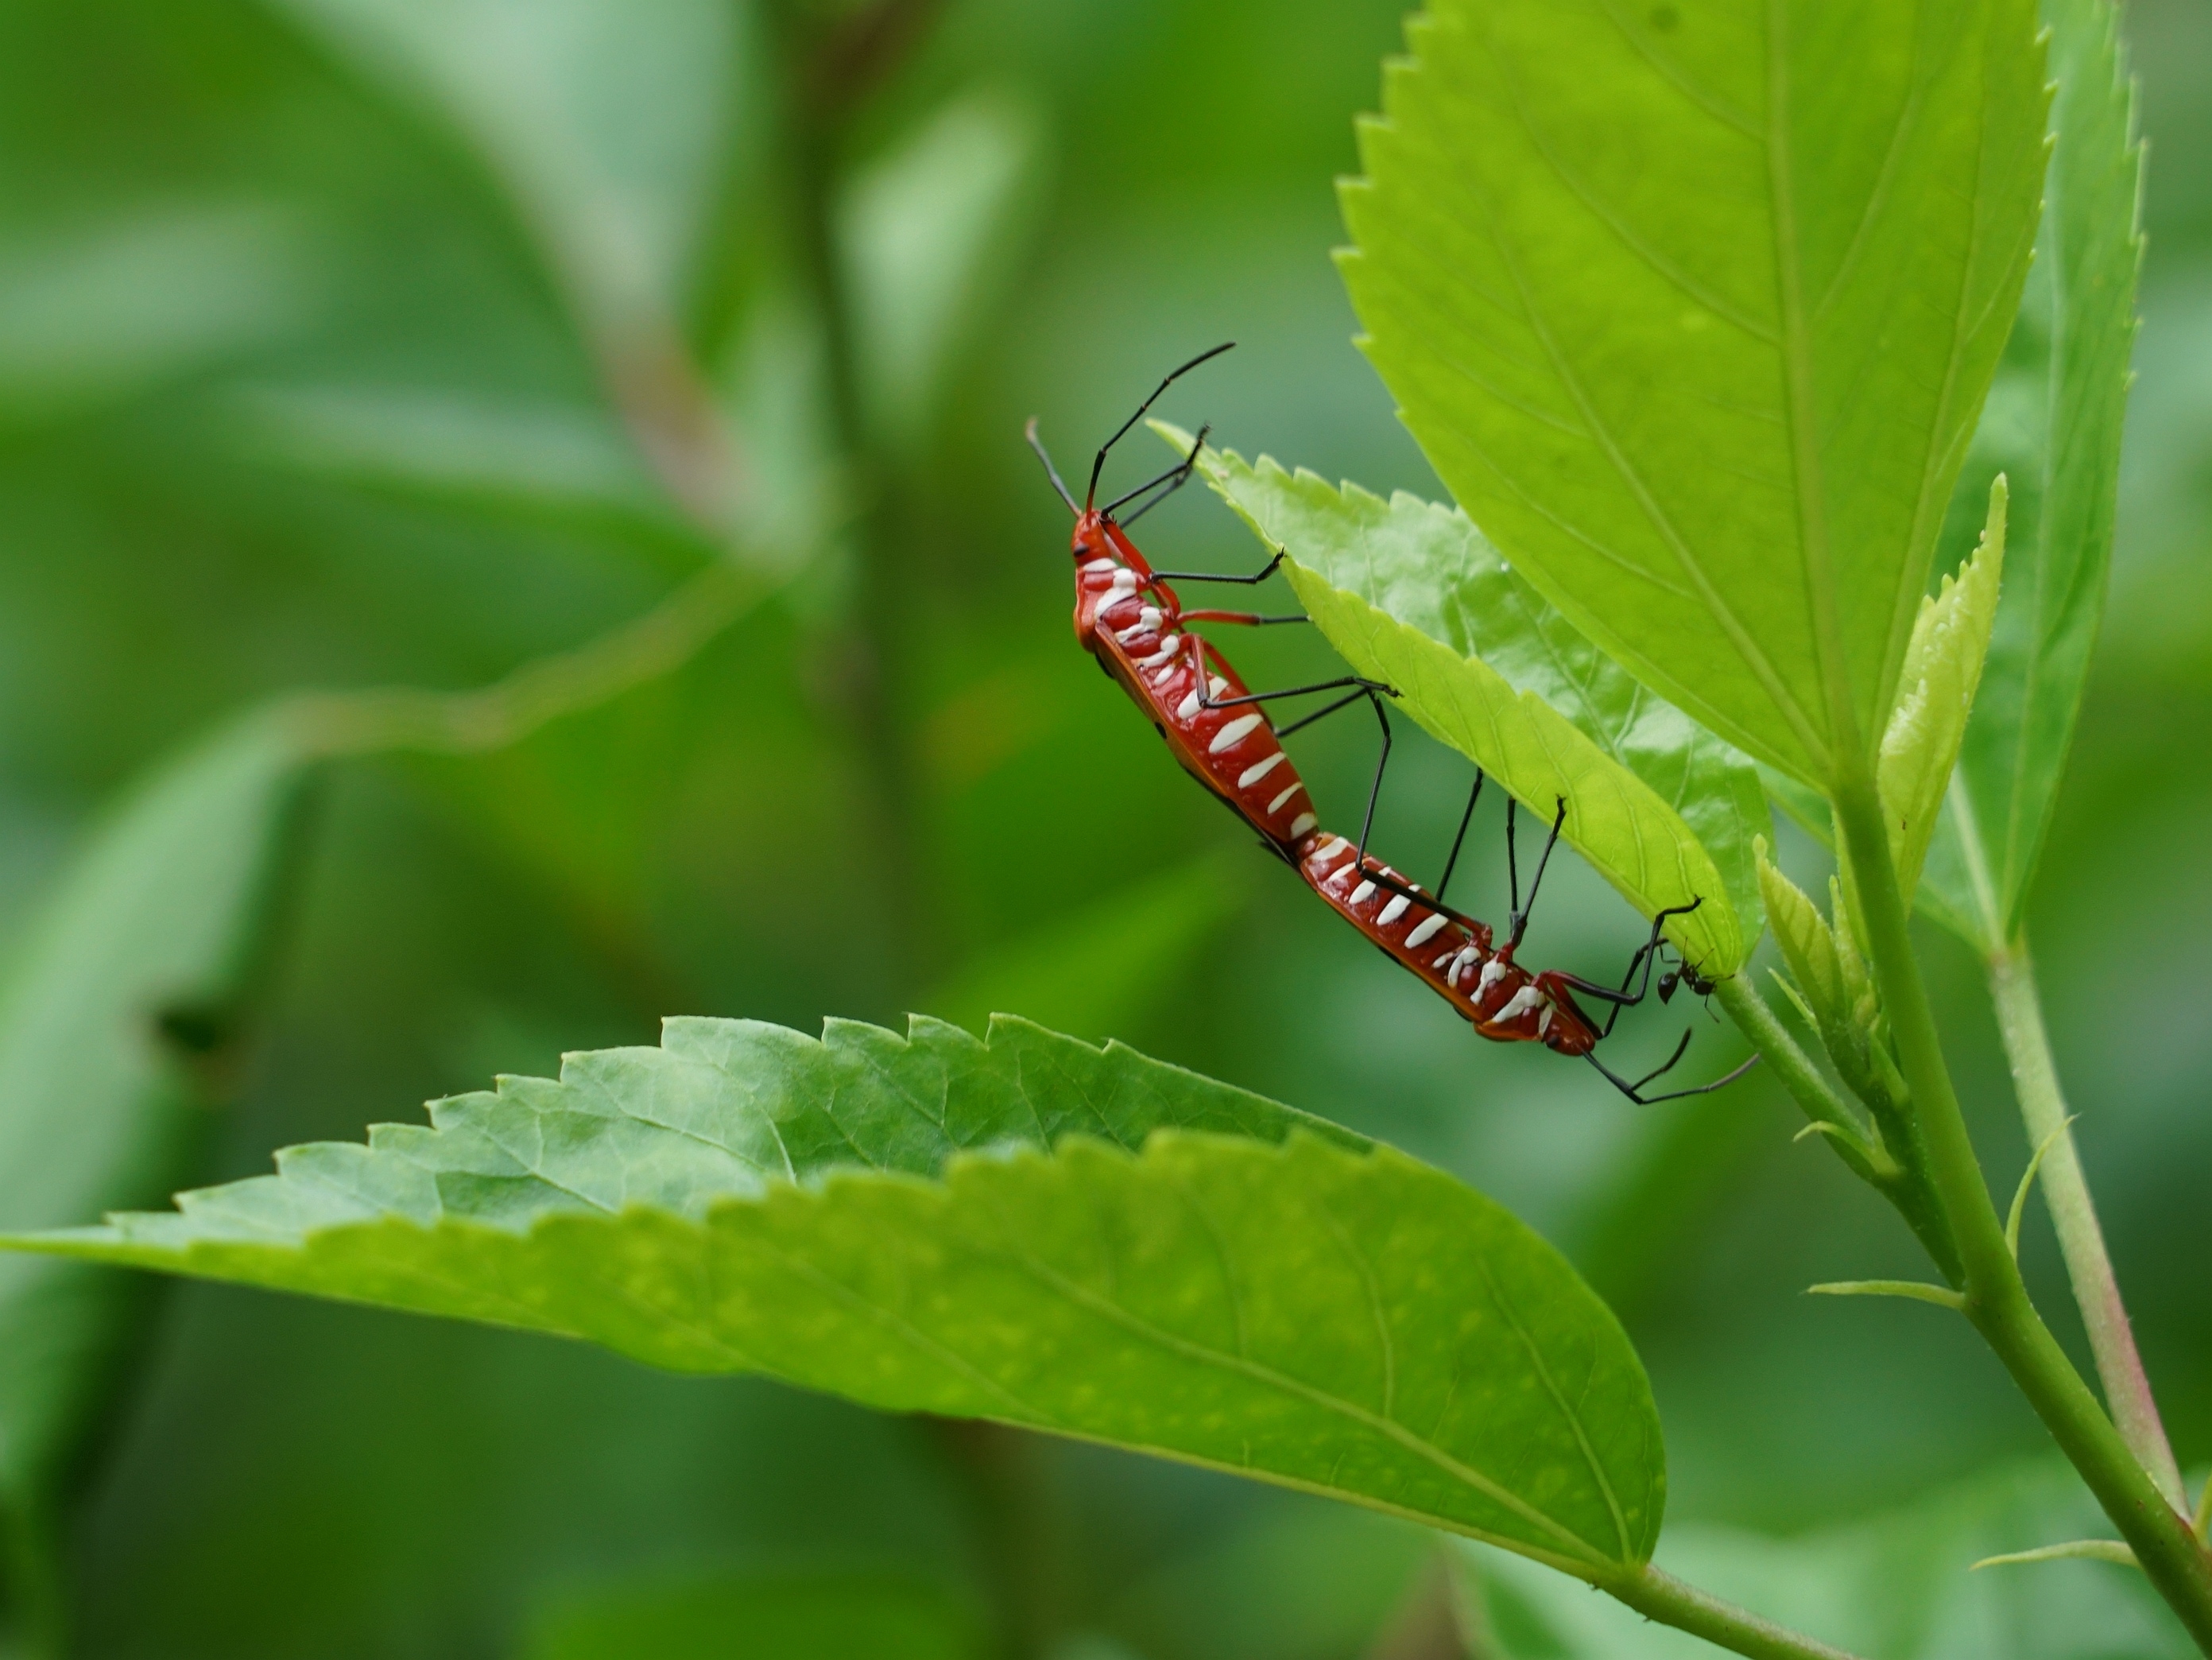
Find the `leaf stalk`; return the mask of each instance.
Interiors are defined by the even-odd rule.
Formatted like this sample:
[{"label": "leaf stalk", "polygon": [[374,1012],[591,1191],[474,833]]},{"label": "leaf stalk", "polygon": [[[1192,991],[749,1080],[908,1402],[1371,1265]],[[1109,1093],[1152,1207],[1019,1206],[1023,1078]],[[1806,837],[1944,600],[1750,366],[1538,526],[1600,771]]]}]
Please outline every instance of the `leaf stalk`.
[{"label": "leaf stalk", "polygon": [[1648,1563],[1626,1572],[1620,1579],[1599,1582],[1607,1593],[1653,1620],[1675,1627],[1753,1660],[1854,1660],[1849,1652],[1780,1626],[1686,1583]]}]

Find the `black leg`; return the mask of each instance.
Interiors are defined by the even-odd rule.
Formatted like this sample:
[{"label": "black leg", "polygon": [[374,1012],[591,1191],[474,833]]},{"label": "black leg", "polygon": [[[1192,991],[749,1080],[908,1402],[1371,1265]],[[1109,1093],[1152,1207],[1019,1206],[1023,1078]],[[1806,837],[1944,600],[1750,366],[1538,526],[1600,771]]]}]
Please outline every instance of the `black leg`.
[{"label": "black leg", "polygon": [[1279,550],[1259,572],[1247,575],[1181,572],[1155,572],[1155,579],[1175,581],[1205,582],[1251,586],[1262,582],[1275,573],[1286,556]]},{"label": "black leg", "polygon": [[1355,689],[1352,695],[1278,732],[1279,738],[1363,696],[1379,692],[1396,696],[1394,688],[1354,675],[1297,687],[1216,700],[1206,694],[1202,679],[1199,706],[1208,708],[1224,708],[1349,687]]},{"label": "black leg", "polygon": [[[1593,982],[1576,975],[1562,973],[1559,977],[1573,988],[1612,1005],[1601,1038],[1609,1036],[1621,1009],[1639,1004],[1649,994],[1652,971],[1658,959],[1664,924],[1671,916],[1692,913],[1703,903],[1701,897],[1683,906],[1665,908],[1655,915],[1649,939],[1635,952],[1618,990]],[[1628,986],[1636,978],[1639,966],[1643,970],[1643,984],[1631,995]],[[1662,981],[1662,1001],[1667,999],[1667,983]]]},{"label": "black leg", "polygon": [[1360,700],[1369,694],[1364,690],[1356,690],[1322,708],[1275,730],[1275,735],[1279,740]]},{"label": "black leg", "polygon": [[1382,742],[1358,848],[1358,857],[1364,861],[1382,782],[1392,746],[1392,733],[1382,698],[1370,690],[1366,694],[1380,724]]},{"label": "black leg", "polygon": [[1520,907],[1517,871],[1517,839],[1516,828],[1517,799],[1509,794],[1505,828],[1509,860],[1510,903],[1509,915],[1518,916]]},{"label": "black leg", "polygon": [[1181,620],[1187,622],[1209,622],[1241,626],[1261,626],[1308,623],[1311,619],[1304,614],[1267,615],[1209,609],[1196,609],[1181,611]]},{"label": "black leg", "polygon": [[1179,489],[1191,477],[1210,429],[1210,425],[1202,426],[1186,459],[1108,504],[1101,512],[1110,517],[1121,507],[1152,490],[1165,485],[1158,497],[1148,502],[1121,521],[1125,526],[1134,524],[1143,514]]},{"label": "black leg", "polygon": [[1086,507],[1094,502],[1100,476],[1109,453],[1148,411],[1159,397],[1176,380],[1194,368],[1231,349],[1235,343],[1230,342],[1207,350],[1174,369],[1162,381],[1097,452],[1085,500]]},{"label": "black leg", "polygon": [[1557,813],[1530,888],[1528,906],[1524,909],[1518,904],[1516,883],[1516,903],[1510,920],[1509,943],[1516,946],[1522,938],[1550,857],[1563,828],[1566,806],[1563,797],[1559,800]]},{"label": "black leg", "polygon": [[[1642,1085],[1660,1074],[1656,1073],[1633,1084],[1612,1072],[1591,1052],[1583,1056],[1610,1082],[1632,1101],[1642,1105],[1650,1105],[1716,1091],[1741,1079],[1756,1065],[1759,1058],[1756,1054],[1720,1079],[1704,1085],[1648,1097],[1639,1093]],[[1678,1048],[1675,1059],[1679,1059],[1682,1049]]]},{"label": "black leg", "polygon": [[1439,901],[1443,899],[1455,869],[1474,811],[1485,783],[1485,775],[1479,767],[1475,775],[1474,786],[1437,890],[1437,897]]}]

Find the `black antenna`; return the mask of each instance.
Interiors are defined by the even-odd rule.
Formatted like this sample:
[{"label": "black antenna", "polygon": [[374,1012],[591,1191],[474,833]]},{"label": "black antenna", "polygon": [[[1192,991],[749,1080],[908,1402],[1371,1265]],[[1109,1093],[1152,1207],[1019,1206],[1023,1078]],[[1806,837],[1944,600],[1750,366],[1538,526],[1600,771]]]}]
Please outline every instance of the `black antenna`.
[{"label": "black antenna", "polygon": [[1031,417],[1024,428],[1026,440],[1038,456],[1054,488],[1072,512],[1079,517],[1082,510],[1057,471],[1038,435],[1038,419]]},{"label": "black antenna", "polygon": [[1155,402],[1175,381],[1191,370],[1232,348],[1236,343],[1231,341],[1215,347],[1189,360],[1169,374],[1097,453],[1083,509],[1087,511],[1095,500],[1098,483],[1105,460],[1112,447],[1146,415]]}]

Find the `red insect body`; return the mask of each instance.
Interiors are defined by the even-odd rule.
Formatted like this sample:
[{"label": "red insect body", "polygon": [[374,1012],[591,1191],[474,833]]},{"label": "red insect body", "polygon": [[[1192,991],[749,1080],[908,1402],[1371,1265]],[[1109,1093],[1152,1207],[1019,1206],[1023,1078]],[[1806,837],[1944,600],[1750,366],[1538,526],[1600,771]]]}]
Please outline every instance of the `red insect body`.
[{"label": "red insect body", "polygon": [[[1570,1057],[1589,1054],[1600,1035],[1559,975],[1528,972],[1513,961],[1513,945],[1497,949],[1486,925],[1470,927],[1369,879],[1373,875],[1413,887],[1378,860],[1358,860],[1352,842],[1320,830],[1304,786],[1260,705],[1234,702],[1249,695],[1243,681],[1212,645],[1187,632],[1187,623],[1208,613],[1183,611],[1173,589],[1158,577],[1122,529],[1099,510],[1082,511],[1071,543],[1076,573],[1076,635],[1152,721],[1180,763],[1278,850],[1318,895],[1364,936],[1441,995],[1485,1037],[1498,1042],[1536,1042]],[[1200,664],[1207,675],[1206,697],[1198,696]]]},{"label": "red insect body", "polygon": [[[1077,569],[1074,623],[1078,637],[1151,718],[1180,763],[1294,864],[1301,843],[1313,837],[1316,823],[1303,782],[1259,704],[1233,702],[1249,695],[1243,680],[1215,648],[1185,629],[1188,617],[1172,589],[1158,579],[1120,526],[1095,509],[1080,515],[1071,545]],[[1201,665],[1206,678],[1206,696],[1199,695]]]},{"label": "red insect body", "polygon": [[1595,1046],[1600,1035],[1561,977],[1551,972],[1533,974],[1513,961],[1514,946],[1494,947],[1491,929],[1479,922],[1470,928],[1370,879],[1379,875],[1408,889],[1416,887],[1376,859],[1358,860],[1355,848],[1341,836],[1322,836],[1300,860],[1299,871],[1316,893],[1381,949],[1447,1000],[1485,1038],[1500,1042],[1537,1042],[1564,1055],[1583,1056]]}]

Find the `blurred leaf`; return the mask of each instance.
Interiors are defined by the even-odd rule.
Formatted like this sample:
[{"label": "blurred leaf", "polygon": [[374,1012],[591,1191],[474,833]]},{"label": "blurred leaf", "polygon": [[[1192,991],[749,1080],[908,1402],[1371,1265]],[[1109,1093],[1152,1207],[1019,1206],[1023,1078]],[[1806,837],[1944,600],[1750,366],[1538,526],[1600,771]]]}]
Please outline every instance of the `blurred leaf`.
[{"label": "blurred leaf", "polygon": [[613,529],[696,540],[639,462],[635,447],[614,420],[599,410],[433,390],[334,386],[252,388],[238,398],[241,441],[256,459],[322,478],[447,505],[564,521],[598,521]]},{"label": "blurred leaf", "polygon": [[859,361],[866,366],[878,418],[905,444],[918,441],[963,335],[982,319],[992,279],[1005,272],[1036,191],[1044,128],[1032,108],[1008,94],[986,90],[964,94],[944,106],[853,180],[843,208],[842,232],[853,285]]},{"label": "blurred leaf", "polygon": [[[16,950],[0,1010],[0,1222],[21,1230],[56,1225],[97,1210],[149,1203],[191,1175],[214,1105],[230,1091],[247,1000],[270,933],[301,815],[303,748],[281,714],[264,711],[235,722],[173,759],[138,786],[82,848]],[[129,1277],[78,1264],[17,1258],[0,1265],[0,1526],[38,1528],[105,1395],[103,1372],[125,1340],[141,1289]]]},{"label": "blurred leaf", "polygon": [[2043,62],[2031,0],[1771,8],[1761,0],[1650,11],[1439,0],[1408,27],[1413,55],[1386,70],[1383,116],[1361,130],[1367,177],[1343,192],[1353,241],[1342,266],[1373,360],[1439,475],[1519,569],[1586,635],[1713,731],[1806,782],[1829,787],[1850,760],[1834,753],[1847,725],[1869,760],[1887,713],[1943,512],[2014,311],[2033,235],[2043,170]]},{"label": "blurred leaf", "polygon": [[987,1651],[975,1609],[929,1582],[884,1574],[849,1572],[775,1576],[734,1575],[642,1580],[569,1597],[537,1622],[521,1653],[526,1660],[975,1660]]},{"label": "blurred leaf", "polygon": [[[1661,796],[1688,827],[1716,866],[1749,941],[1756,941],[1762,911],[1752,842],[1771,826],[1757,771],[1744,757],[1645,689],[1574,629],[1531,585],[1511,571],[1465,514],[1397,491],[1388,502],[1352,484],[1334,488],[1304,468],[1292,476],[1267,457],[1251,467],[1232,452],[1207,450],[1200,460],[1210,483],[1273,550],[1285,550],[1333,584],[1468,659],[1479,659],[1516,690],[1540,698]],[[1162,434],[1182,454],[1190,450],[1191,436],[1164,426]],[[1549,819],[1550,801],[1522,798]]]},{"label": "blurred leaf", "polygon": [[1498,1207],[1444,1174],[1297,1113],[1112,1046],[1102,1052],[1018,1021],[995,1021],[988,1042],[917,1018],[908,1038],[840,1022],[819,1043],[755,1022],[672,1020],[661,1047],[569,1056],[560,1083],[521,1079],[434,1107],[434,1128],[382,1127],[366,1148],[324,1144],[284,1153],[278,1175],[184,1197],[180,1213],[115,1218],[108,1227],[13,1238],[22,1246],[585,1337],[678,1371],[759,1371],[885,1408],[1000,1419],[1272,1480],[1434,1522],[1594,1577],[1648,1557],[1664,1499],[1660,1433],[1644,1371],[1616,1322],[1552,1248]]},{"label": "blurred leaf", "polygon": [[715,0],[271,0],[380,81],[424,102],[465,137],[505,186],[574,292],[603,322],[672,307],[720,170],[724,135],[734,119],[735,9]]},{"label": "blurred leaf", "polygon": [[154,204],[62,232],[0,243],[0,418],[44,420],[137,394],[281,339],[303,324],[314,303],[319,283],[305,230],[296,216],[270,203],[240,202]]},{"label": "blurred leaf", "polygon": [[1243,862],[1208,855],[1149,878],[1046,924],[1036,933],[988,952],[926,1000],[939,1017],[970,1030],[980,1029],[993,1013],[1011,1009],[1043,1026],[1101,1037],[1127,1029],[1170,990],[1200,947],[1243,904],[1246,892]]},{"label": "blurred leaf", "polygon": [[[2074,1562],[1972,1573],[1975,1561],[2099,1524],[2098,1511],[2064,1466],[2039,1465],[2011,1469],[1935,1493],[1905,1508],[1859,1523],[1786,1541],[1686,1523],[1668,1531],[1664,1566],[1696,1584],[1833,1644],[1887,1660],[2178,1660],[2196,1651],[2140,1574],[2100,1562]],[[1481,1578],[1498,1660],[1686,1660],[1712,1652],[1692,1637],[1643,1621],[1627,1609],[1497,1553],[1467,1547],[1462,1560]]]},{"label": "blurred leaf", "polygon": [[1984,949],[2006,944],[2021,927],[2025,899],[2055,806],[2107,587],[2142,240],[2139,219],[2143,146],[2134,132],[2134,95],[2117,39],[2117,9],[2105,0],[2049,0],[2044,8],[2057,91],[2051,119],[2055,139],[2036,264],[1953,512],[1966,521],[1985,479],[2002,469],[2014,492],[2007,573],[1975,713],[1966,729],[1954,803],[1923,885],[1923,908]]},{"label": "blurred leaf", "polygon": [[1947,792],[1980,679],[1999,593],[2006,544],[2006,490],[2001,476],[1990,490],[1986,527],[1973,555],[1954,577],[1945,575],[1939,593],[1922,599],[1899,682],[1899,696],[1882,739],[1877,775],[1898,882],[1907,895],[1914,891]]}]

